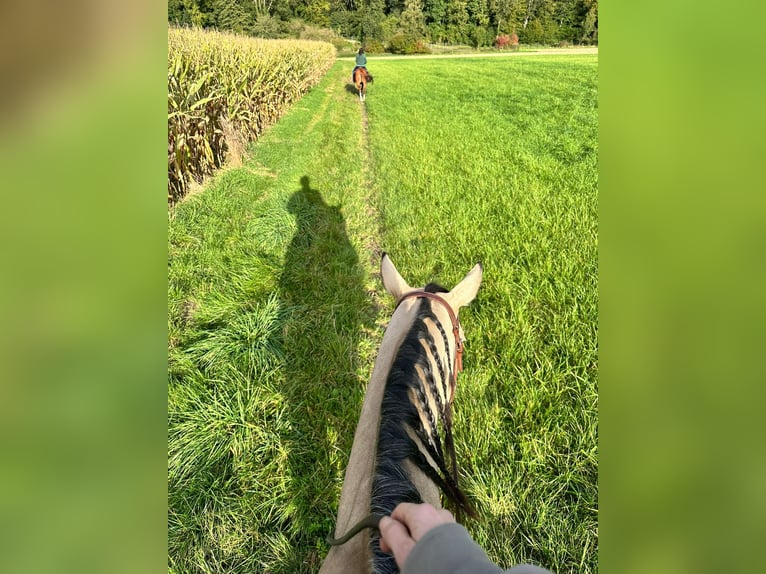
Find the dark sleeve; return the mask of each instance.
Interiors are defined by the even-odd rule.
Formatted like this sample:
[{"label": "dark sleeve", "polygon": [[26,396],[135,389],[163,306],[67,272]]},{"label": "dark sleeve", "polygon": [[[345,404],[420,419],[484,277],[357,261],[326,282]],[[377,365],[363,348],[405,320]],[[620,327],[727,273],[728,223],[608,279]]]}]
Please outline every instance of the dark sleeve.
[{"label": "dark sleeve", "polygon": [[405,563],[401,574],[504,574],[552,574],[547,570],[533,565],[520,565],[505,571],[490,561],[484,551],[472,539],[463,526],[456,523],[451,523],[439,526],[427,532],[425,536],[416,543]]}]

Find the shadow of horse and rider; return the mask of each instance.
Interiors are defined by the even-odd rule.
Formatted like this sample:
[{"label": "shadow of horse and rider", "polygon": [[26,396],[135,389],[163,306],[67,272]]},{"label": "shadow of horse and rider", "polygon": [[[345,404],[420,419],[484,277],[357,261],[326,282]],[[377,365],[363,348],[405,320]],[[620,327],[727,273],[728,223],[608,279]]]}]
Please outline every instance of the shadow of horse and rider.
[{"label": "shadow of horse and rider", "polygon": [[285,380],[290,382],[280,391],[285,395],[292,432],[284,439],[289,451],[286,473],[291,479],[288,487],[291,504],[296,510],[291,517],[296,534],[291,540],[295,547],[304,549],[290,559],[299,561],[283,565],[289,572],[317,571],[321,558],[315,543],[332,531],[337,503],[337,488],[346,460],[336,460],[338,451],[347,453],[351,446],[357,417],[364,395],[364,386],[358,371],[363,370],[359,347],[365,331],[374,325],[376,310],[365,287],[366,273],[346,229],[345,219],[333,191],[321,189],[305,174],[297,190],[289,198],[286,207],[295,220],[296,230],[287,250],[278,285],[281,305],[288,317],[283,329],[282,342],[285,359]]}]

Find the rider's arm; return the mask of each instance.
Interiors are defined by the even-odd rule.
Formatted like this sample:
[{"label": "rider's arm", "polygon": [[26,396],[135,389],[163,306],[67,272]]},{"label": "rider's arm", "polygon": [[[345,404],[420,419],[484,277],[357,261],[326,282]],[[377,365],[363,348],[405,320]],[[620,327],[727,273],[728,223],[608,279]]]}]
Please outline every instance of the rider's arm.
[{"label": "rider's arm", "polygon": [[455,522],[438,526],[430,530],[416,543],[405,562],[402,574],[538,574],[551,574],[548,570],[533,565],[519,565],[505,571],[489,560],[484,550],[473,541],[464,527]]},{"label": "rider's arm", "polygon": [[[473,541],[464,527],[456,523],[451,513],[442,509],[437,509],[429,504],[400,503],[389,516],[384,516],[379,523],[381,550],[392,553],[403,574],[503,574],[503,570],[489,560],[484,550]],[[546,570],[535,566],[520,565],[505,571],[509,574],[551,574]]]}]

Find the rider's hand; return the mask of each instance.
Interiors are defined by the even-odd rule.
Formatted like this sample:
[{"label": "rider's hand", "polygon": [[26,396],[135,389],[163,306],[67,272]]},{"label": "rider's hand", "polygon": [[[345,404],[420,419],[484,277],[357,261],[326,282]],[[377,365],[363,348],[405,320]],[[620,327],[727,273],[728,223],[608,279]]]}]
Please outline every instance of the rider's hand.
[{"label": "rider's hand", "polygon": [[393,554],[397,565],[402,568],[410,552],[417,542],[430,530],[439,525],[456,522],[451,513],[445,510],[438,510],[429,504],[423,504],[401,503],[395,508],[390,517],[383,517],[378,525],[381,535],[380,543],[382,551]]}]

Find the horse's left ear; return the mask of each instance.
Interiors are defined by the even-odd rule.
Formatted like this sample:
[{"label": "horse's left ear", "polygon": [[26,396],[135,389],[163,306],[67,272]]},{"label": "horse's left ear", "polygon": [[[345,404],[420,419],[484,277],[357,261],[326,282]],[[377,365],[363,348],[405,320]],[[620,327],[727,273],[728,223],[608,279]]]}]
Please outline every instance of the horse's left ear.
[{"label": "horse's left ear", "polygon": [[455,286],[450,292],[444,295],[444,297],[456,312],[460,307],[468,305],[476,296],[482,281],[483,273],[483,268],[481,263],[477,263],[465,277],[462,281]]},{"label": "horse's left ear", "polygon": [[384,252],[381,262],[381,272],[383,283],[386,289],[394,298],[398,302],[402,295],[412,290],[411,288],[401,276],[390,259],[388,255]]}]

